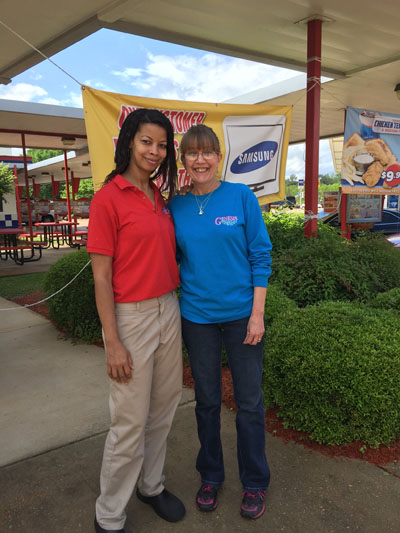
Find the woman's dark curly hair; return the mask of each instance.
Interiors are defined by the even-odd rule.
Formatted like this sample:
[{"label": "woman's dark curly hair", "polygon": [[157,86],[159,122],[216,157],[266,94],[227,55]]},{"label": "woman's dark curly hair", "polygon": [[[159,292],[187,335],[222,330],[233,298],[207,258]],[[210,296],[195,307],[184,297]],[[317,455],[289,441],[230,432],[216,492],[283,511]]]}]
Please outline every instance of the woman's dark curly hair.
[{"label": "woman's dark curly hair", "polygon": [[140,108],[130,113],[123,122],[119,135],[115,152],[115,168],[106,178],[104,184],[112,180],[116,175],[121,174],[128,168],[130,157],[130,151],[129,144],[134,137],[142,123],[157,124],[165,130],[167,135],[167,155],[151,178],[154,180],[161,176],[162,180],[161,191],[169,191],[169,201],[174,196],[177,173],[177,169],[174,146],[174,136],[172,124],[168,118],[162,113],[155,109]]}]

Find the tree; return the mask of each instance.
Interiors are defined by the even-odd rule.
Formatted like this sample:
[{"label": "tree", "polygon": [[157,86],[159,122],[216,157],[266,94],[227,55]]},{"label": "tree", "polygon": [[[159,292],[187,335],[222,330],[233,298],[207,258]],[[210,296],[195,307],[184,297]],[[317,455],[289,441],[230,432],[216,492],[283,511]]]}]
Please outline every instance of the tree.
[{"label": "tree", "polygon": [[[94,191],[93,182],[91,178],[80,179],[79,189],[75,196],[76,199],[83,198],[87,198],[91,199],[94,195]],[[66,189],[65,182],[60,183],[59,196],[61,198],[66,198]],[[69,188],[70,198],[72,198],[72,187],[70,183]]]},{"label": "tree", "polygon": [[291,174],[289,178],[285,180],[285,184],[287,188],[288,187],[295,185],[296,187],[298,184],[298,179],[296,175],[295,174]]},{"label": "tree", "polygon": [[323,175],[319,175],[320,184],[328,185],[339,184],[340,184],[341,178],[340,174],[327,174]]},{"label": "tree", "polygon": [[32,163],[36,163],[45,160],[62,154],[63,152],[62,150],[44,149],[28,149],[27,151],[27,155],[32,157]]},{"label": "tree", "polygon": [[298,192],[298,179],[296,175],[295,174],[291,174],[289,178],[285,180],[285,195],[286,197],[291,196],[296,196]]},{"label": "tree", "polygon": [[0,211],[4,210],[3,209],[3,201],[6,202],[5,196],[13,191],[14,181],[14,176],[13,171],[8,167],[10,166],[0,163]]},{"label": "tree", "polygon": [[52,197],[52,185],[48,183],[44,184],[41,184],[40,189],[40,191],[38,199],[51,199]]},{"label": "tree", "polygon": [[329,185],[325,184],[321,184],[319,188],[319,192],[323,195],[324,192],[329,191],[338,191],[340,187],[340,183],[334,183]]},{"label": "tree", "polygon": [[76,199],[83,198],[92,198],[94,194],[94,191],[93,182],[91,178],[86,178],[88,179],[81,179],[80,181],[79,190],[77,194],[76,195]]}]

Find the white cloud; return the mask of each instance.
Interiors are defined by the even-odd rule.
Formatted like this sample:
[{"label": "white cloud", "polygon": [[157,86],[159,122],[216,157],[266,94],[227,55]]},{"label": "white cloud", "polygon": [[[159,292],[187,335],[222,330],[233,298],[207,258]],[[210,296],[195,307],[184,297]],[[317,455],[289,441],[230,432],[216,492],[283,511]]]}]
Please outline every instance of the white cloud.
[{"label": "white cloud", "polygon": [[39,103],[47,104],[52,105],[62,105],[61,101],[58,100],[54,98],[50,97],[45,97],[47,98],[39,99]]},{"label": "white cloud", "polygon": [[6,99],[29,102],[35,102],[52,105],[69,106],[83,108],[81,92],[70,92],[64,99],[59,99],[49,96],[46,90],[39,86],[26,83],[18,83],[14,85],[12,84],[5,86],[0,86],[0,99]]},{"label": "white cloud", "polygon": [[[111,71],[121,81],[130,83],[135,95],[178,100],[186,100],[204,102],[221,102],[233,97],[274,84],[297,75],[294,71],[289,70],[235,58],[226,57],[206,52],[199,56],[184,54],[174,56],[158,55],[146,51],[146,62],[143,68],[128,67],[122,71]],[[286,168],[286,178],[292,174],[305,177],[305,148],[304,144],[289,147],[288,158]],[[319,169],[320,174],[330,173],[334,172],[328,141],[321,141],[320,146]]]},{"label": "white cloud", "polygon": [[8,99],[22,101],[32,101],[40,97],[44,97],[48,94],[46,90],[38,86],[25,83],[18,83],[14,85],[0,86],[0,99]]},{"label": "white cloud", "polygon": [[43,78],[43,75],[33,70],[32,69],[30,76],[31,79],[37,81]]},{"label": "white cloud", "polygon": [[93,79],[88,79],[83,82],[84,87],[85,86],[95,88],[99,90],[111,92],[115,92],[115,88],[114,88],[107,84],[101,81],[96,81]]},{"label": "white cloud", "polygon": [[64,99],[60,100],[53,98],[49,97],[39,100],[40,103],[63,106],[75,107],[82,108],[83,106],[81,93],[76,93],[70,92],[68,97]]},{"label": "white cloud", "polygon": [[63,106],[64,105],[81,108],[83,107],[82,96],[80,92],[79,93],[75,93],[71,92],[68,99],[64,101],[63,102]]},{"label": "white cloud", "polygon": [[119,78],[123,79],[124,81],[128,80],[133,77],[139,77],[143,74],[143,70],[139,68],[133,68],[127,67],[129,68],[126,68],[122,71],[114,71],[116,70],[111,71],[111,74],[116,76]]},{"label": "white cloud", "polygon": [[[298,144],[296,145],[289,146],[288,155],[285,174],[288,179],[293,173],[298,177],[305,177],[305,144]],[[335,172],[334,170],[332,157],[328,140],[321,140],[319,146],[319,167],[318,174],[331,174]]]},{"label": "white cloud", "polygon": [[232,97],[287,79],[295,75],[293,71],[278,68],[236,58],[231,58],[209,53],[205,53],[200,56],[193,56],[186,54],[176,56],[158,55],[147,52],[147,60],[143,69],[129,67],[122,71],[115,71],[111,73],[124,81],[130,81],[137,95],[173,99],[199,101],[220,102]]},{"label": "white cloud", "polygon": [[290,178],[290,175],[294,174],[298,177],[304,177],[305,171],[305,159],[304,161],[305,153],[305,147],[303,143],[299,145],[295,145],[289,146],[288,153],[288,157],[286,167],[286,178]]},{"label": "white cloud", "polygon": [[320,149],[319,158],[319,174],[328,174],[335,173],[332,156],[329,143],[329,140],[321,140],[319,145]]}]

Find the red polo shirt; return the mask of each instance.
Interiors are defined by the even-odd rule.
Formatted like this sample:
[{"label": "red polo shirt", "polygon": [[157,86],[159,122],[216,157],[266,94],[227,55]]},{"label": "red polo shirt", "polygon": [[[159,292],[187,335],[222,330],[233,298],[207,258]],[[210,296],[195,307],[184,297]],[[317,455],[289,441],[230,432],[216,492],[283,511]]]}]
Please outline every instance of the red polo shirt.
[{"label": "red polo shirt", "polygon": [[175,257],[176,248],[173,221],[168,209],[156,186],[151,182],[155,195],[155,207],[144,193],[118,174],[113,180],[101,188],[94,196],[91,203],[88,236],[87,251],[113,257],[113,281],[114,298],[116,302],[129,302],[140,301],[160,296],[173,290],[179,285],[179,275]]}]

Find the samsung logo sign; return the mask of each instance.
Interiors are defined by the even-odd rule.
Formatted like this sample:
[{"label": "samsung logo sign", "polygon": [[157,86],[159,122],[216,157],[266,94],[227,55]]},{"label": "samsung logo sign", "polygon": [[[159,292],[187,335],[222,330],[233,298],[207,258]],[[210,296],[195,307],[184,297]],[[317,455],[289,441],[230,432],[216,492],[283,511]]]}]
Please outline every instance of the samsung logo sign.
[{"label": "samsung logo sign", "polygon": [[253,146],[240,154],[231,164],[230,171],[235,174],[239,174],[248,173],[267,165],[272,159],[277,151],[278,143],[273,141],[264,141]]}]

